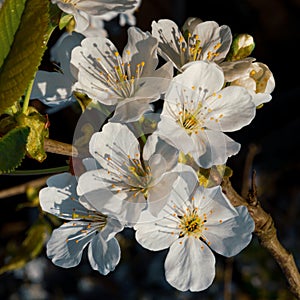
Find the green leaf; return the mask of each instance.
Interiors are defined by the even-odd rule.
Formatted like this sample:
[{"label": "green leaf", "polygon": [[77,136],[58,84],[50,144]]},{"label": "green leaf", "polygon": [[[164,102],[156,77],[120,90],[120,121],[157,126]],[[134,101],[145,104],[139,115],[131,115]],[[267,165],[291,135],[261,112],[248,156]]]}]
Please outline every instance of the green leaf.
[{"label": "green leaf", "polygon": [[50,233],[50,229],[49,225],[41,221],[39,221],[31,227],[27,233],[27,235],[22,244],[18,249],[18,250],[8,262],[8,263],[0,268],[0,274],[17,269],[24,267],[27,262],[38,256],[41,252]]},{"label": "green leaf", "polygon": [[27,127],[17,127],[10,131],[3,137],[0,140],[0,173],[8,173],[12,171],[19,166],[25,155],[26,151],[26,146],[28,135],[29,137],[30,129]]},{"label": "green leaf", "polygon": [[22,14],[24,9],[26,0],[5,0],[0,11],[0,39],[1,43],[0,54],[0,67],[1,67],[10,50],[10,48],[13,42],[14,36],[19,26],[21,19]]},{"label": "green leaf", "polygon": [[[18,0],[5,0],[1,12],[0,27],[2,32],[6,31],[6,34],[2,33],[0,44],[4,51],[1,50],[1,56],[4,60],[0,70],[0,114],[2,114],[5,110],[11,106],[23,96],[29,83],[34,77],[43,56],[49,36],[48,32],[49,26],[49,16],[48,11],[49,1],[47,0]],[[26,2],[23,11],[21,6],[17,6],[18,2]],[[18,7],[18,14],[12,11],[11,7]],[[17,27],[16,33],[12,30]],[[19,15],[19,22],[17,17]],[[14,24],[14,26],[7,25]],[[5,10],[3,13],[3,7]]]},{"label": "green leaf", "polygon": [[47,156],[44,150],[44,137],[48,137],[49,133],[48,124],[48,118],[42,115],[33,107],[29,107],[27,112],[28,114],[23,113],[17,116],[16,119],[19,125],[24,126],[28,126],[30,129],[30,133],[28,138],[26,147],[27,155],[32,158],[40,162],[44,161]]}]

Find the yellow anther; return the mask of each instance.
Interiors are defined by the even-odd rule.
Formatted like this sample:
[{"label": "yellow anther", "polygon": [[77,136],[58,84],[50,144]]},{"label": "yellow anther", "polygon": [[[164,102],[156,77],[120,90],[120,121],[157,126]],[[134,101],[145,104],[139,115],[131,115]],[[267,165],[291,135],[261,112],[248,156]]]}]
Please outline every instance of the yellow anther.
[{"label": "yellow anther", "polygon": [[214,46],[214,50],[216,50],[220,48],[222,44],[220,42],[218,43]]}]

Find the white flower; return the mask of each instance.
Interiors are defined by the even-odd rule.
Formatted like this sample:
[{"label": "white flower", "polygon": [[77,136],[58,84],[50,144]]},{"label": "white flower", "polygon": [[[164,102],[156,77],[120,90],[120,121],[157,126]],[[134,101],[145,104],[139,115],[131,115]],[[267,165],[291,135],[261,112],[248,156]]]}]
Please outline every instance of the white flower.
[{"label": "white flower", "polygon": [[214,63],[202,61],[197,61],[186,65],[184,72],[174,78],[170,87],[166,93],[164,105],[161,116],[161,120],[158,124],[158,129],[157,134],[164,139],[184,152],[184,154],[190,153],[193,157],[196,163],[201,167],[208,168],[214,165],[224,164],[229,157],[237,153],[241,146],[222,132],[229,132],[238,130],[251,122],[255,115],[255,106],[249,93],[245,88],[235,86],[231,86],[223,88],[224,82],[224,76],[222,70]]},{"label": "white flower", "polygon": [[[231,85],[235,85],[244,87],[248,89],[252,95],[254,104],[259,107],[261,104],[269,102],[272,98],[271,94],[275,87],[275,82],[274,77],[268,66],[260,62],[251,62],[251,64],[246,68],[244,72],[237,73],[234,79],[230,83]],[[224,68],[222,63],[222,67],[224,71]],[[226,79],[226,72],[225,77]]]},{"label": "white flower", "polygon": [[133,0],[51,0],[53,4],[57,4],[60,9],[65,13],[73,15],[76,23],[75,30],[80,33],[86,32],[90,24],[92,18],[102,16],[112,11],[119,13],[121,13],[134,8],[137,4],[137,1]]},{"label": "white flower", "polygon": [[218,63],[224,60],[229,50],[232,40],[231,32],[229,27],[225,25],[219,26],[215,21],[209,21],[203,22],[199,19],[192,18],[194,19],[188,19],[184,26],[185,32],[182,34],[177,25],[173,21],[166,19],[159,20],[158,22],[152,21],[152,33],[159,41],[159,54],[168,61],[171,61],[178,70],[182,72],[182,68],[186,63],[194,61],[203,60],[213,61]]},{"label": "white flower", "polygon": [[157,251],[169,248],[165,263],[165,275],[168,282],[180,291],[200,291],[209,287],[215,276],[215,258],[211,250],[227,257],[235,255],[247,246],[251,240],[254,227],[254,223],[245,206],[233,207],[221,190],[220,186],[206,189],[202,187],[194,188],[197,181],[196,174],[192,172],[182,174],[181,182],[174,187],[170,200],[156,219],[146,211],[142,213],[139,223],[135,225],[136,233],[136,240],[144,247],[153,251]]},{"label": "white flower", "polygon": [[173,69],[171,64],[167,64],[156,70],[158,64],[157,49],[157,40],[148,33],[144,33],[139,29],[131,26],[128,30],[128,43],[123,52],[122,58],[116,48],[109,39],[103,38],[87,38],[82,41],[82,46],[73,49],[71,63],[79,70],[78,81],[75,86],[77,90],[87,94],[92,99],[108,105],[116,105],[116,111],[111,121],[117,122],[124,121],[128,122],[138,120],[146,111],[151,110],[149,103],[158,99],[166,90],[173,75]]},{"label": "white flower", "polygon": [[111,20],[119,15],[119,23],[122,27],[126,25],[127,24],[131,26],[137,25],[136,24],[136,19],[134,15],[136,11],[137,11],[141,4],[141,0],[137,0],[136,3],[133,8],[123,11],[125,12],[118,13],[120,12],[111,11],[100,17],[105,21],[109,21]]},{"label": "white flower", "polygon": [[89,19],[89,25],[85,30],[80,32],[80,33],[86,37],[90,37],[97,36],[106,37],[108,34],[106,28],[105,30],[105,25],[104,21],[106,21],[103,15],[100,16],[90,16]]},{"label": "white flower", "polygon": [[137,221],[141,212],[148,204],[150,212],[156,215],[166,202],[174,182],[177,177],[177,173],[173,168],[177,165],[178,157],[178,150],[161,140],[157,136],[153,135],[148,137],[141,154],[139,142],[132,132],[124,125],[117,123],[109,123],[103,126],[102,132],[93,134],[90,143],[90,152],[101,165],[103,169],[94,170],[84,173],[79,178],[77,193],[81,194],[85,194],[85,201],[97,211],[110,212],[116,213],[119,219],[126,222],[129,227]]},{"label": "white flower", "polygon": [[123,225],[115,218],[87,208],[81,204],[76,193],[77,179],[69,173],[63,173],[50,177],[47,181],[48,187],[42,189],[39,194],[40,204],[43,210],[65,220],[70,220],[54,230],[47,244],[47,254],[54,264],[61,267],[68,268],[78,265],[81,259],[84,248],[88,245],[88,257],[92,268],[105,275],[114,270],[120,259],[120,248],[117,240],[114,236],[123,229]]},{"label": "white flower", "polygon": [[50,107],[57,106],[64,107],[62,106],[67,105],[76,99],[72,96],[72,87],[75,81],[76,73],[72,74],[70,65],[71,53],[74,47],[79,45],[84,36],[78,33],[74,32],[71,34],[66,33],[62,34],[50,51],[51,57],[51,61],[58,64],[59,72],[37,71],[31,94],[30,99],[38,99],[46,105]]}]

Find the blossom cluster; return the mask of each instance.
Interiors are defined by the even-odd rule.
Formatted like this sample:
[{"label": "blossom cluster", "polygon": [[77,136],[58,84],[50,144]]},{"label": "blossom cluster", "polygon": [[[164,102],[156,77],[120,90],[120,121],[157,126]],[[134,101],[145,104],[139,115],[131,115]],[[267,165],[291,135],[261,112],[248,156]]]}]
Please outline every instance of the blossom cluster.
[{"label": "blossom cluster", "polygon": [[[166,280],[179,291],[202,291],[211,285],[215,276],[215,257],[212,251],[227,257],[234,256],[244,249],[251,241],[254,223],[245,206],[233,207],[219,184],[207,185],[200,180],[202,170],[226,164],[228,158],[239,153],[240,145],[225,133],[236,131],[247,125],[254,119],[257,107],[271,100],[271,94],[275,85],[273,75],[266,65],[249,56],[253,41],[251,36],[245,35],[234,41],[230,28],[225,25],[219,26],[215,21],[203,21],[197,18],[189,18],[181,29],[171,20],[160,20],[152,22],[152,32],[145,32],[131,24],[128,30],[128,42],[121,53],[107,36],[82,34],[98,18],[113,10],[115,15],[134,9],[135,1],[79,1],[53,1],[64,11],[75,16],[76,26],[72,34],[64,34],[52,50],[53,59],[59,63],[64,73],[56,73],[57,78],[53,80],[52,75],[42,71],[37,75],[31,98],[43,99],[44,103],[58,106],[69,102],[78,94],[84,95],[91,101],[85,112],[95,109],[104,112],[104,118],[96,118],[90,113],[90,121],[97,129],[89,136],[88,155],[82,155],[84,170],[60,174],[50,177],[39,195],[41,207],[45,211],[68,221],[53,231],[47,245],[47,255],[56,265],[67,268],[78,265],[84,250],[88,246],[88,258],[92,268],[105,275],[114,270],[120,261],[121,251],[118,241],[118,235],[125,227],[134,230],[136,241],[145,248],[154,251],[169,249],[164,265]],[[78,146],[78,140],[74,140],[74,145]]]}]

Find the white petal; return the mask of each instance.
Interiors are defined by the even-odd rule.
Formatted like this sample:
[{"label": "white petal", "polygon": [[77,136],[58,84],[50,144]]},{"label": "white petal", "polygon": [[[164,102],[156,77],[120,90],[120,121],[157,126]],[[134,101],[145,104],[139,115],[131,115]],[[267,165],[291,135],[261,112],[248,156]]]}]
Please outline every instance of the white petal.
[{"label": "white petal", "polygon": [[113,271],[118,263],[119,263],[121,254],[120,247],[117,240],[113,238],[106,243],[102,237],[101,238],[101,234],[97,234],[93,239],[90,244],[88,250],[88,255],[89,261],[93,269],[99,271],[101,274],[106,275],[111,271]]},{"label": "white petal", "polygon": [[[225,25],[220,26],[216,22],[212,21],[208,21],[198,24],[194,29],[193,34],[197,34],[201,42],[200,46],[202,47],[201,58],[203,60],[212,58],[211,59],[217,62],[222,61],[226,56],[229,50],[231,45],[232,39],[231,31],[229,27]],[[212,56],[208,53],[216,53],[218,56]],[[220,44],[220,46],[216,51],[216,49]]]},{"label": "white petal", "polygon": [[157,178],[165,172],[169,171],[177,164],[179,152],[178,149],[167,143],[163,140],[156,134],[151,134],[148,138],[143,150],[143,159],[148,162],[152,173],[154,178]]},{"label": "white petal", "polygon": [[77,179],[69,173],[62,173],[50,177],[47,181],[48,186],[40,190],[39,195],[40,204],[43,210],[47,212],[57,216],[61,218],[69,220],[73,218],[72,214],[74,210],[84,210],[84,208],[78,201],[78,197],[76,193]]},{"label": "white petal", "polygon": [[246,58],[246,59],[235,61],[226,61],[221,63],[220,66],[222,67],[225,77],[226,82],[231,82],[244,76],[250,72],[250,69],[252,62],[256,59],[252,58]]},{"label": "white petal", "polygon": [[192,134],[192,138],[195,146],[194,150],[190,152],[198,165],[204,168],[209,168],[213,165],[218,165],[225,164],[228,158],[238,153],[240,149],[240,145],[223,133],[218,131],[209,130],[199,131],[199,134]]},{"label": "white petal", "polygon": [[128,32],[128,43],[124,48],[122,57],[124,63],[128,62],[131,66],[131,73],[135,74],[137,64],[145,63],[143,70],[143,76],[146,77],[151,75],[155,69],[158,63],[158,59],[156,51],[158,42],[155,38],[151,36],[149,32],[144,32],[140,29],[136,27],[129,27]]},{"label": "white petal", "polygon": [[109,170],[116,172],[118,167],[127,169],[126,165],[130,165],[130,159],[139,159],[140,155],[139,144],[133,133],[124,125],[117,123],[108,123],[104,125],[101,132],[93,134],[89,145],[90,153],[97,159],[104,169]]},{"label": "white petal", "polygon": [[113,43],[108,39],[100,37],[88,37],[83,40],[80,47],[74,48],[72,52],[71,63],[73,65],[79,70],[78,77],[78,83],[73,87],[79,90],[83,89],[89,96],[91,98],[105,104],[110,105],[115,105],[118,97],[107,82],[107,74],[115,74],[114,66],[118,66],[117,50]]},{"label": "white petal", "polygon": [[80,202],[86,207],[91,207],[91,209],[102,212],[104,214],[118,219],[122,224],[127,224],[129,227],[136,223],[139,217],[141,212],[146,206],[146,201],[144,195],[139,192],[136,196],[134,192],[112,193],[109,189],[97,189],[99,190],[92,191],[86,194],[80,198]]},{"label": "white petal", "polygon": [[258,93],[253,95],[253,101],[256,107],[261,105],[262,104],[269,102],[272,98],[272,96],[270,94],[266,93]]},{"label": "white petal", "polygon": [[139,243],[145,248],[153,251],[157,251],[162,250],[168,248],[177,238],[178,240],[179,232],[177,227],[177,223],[173,221],[168,218],[157,218],[152,215],[149,211],[145,211],[141,213],[140,218],[137,224],[135,224],[134,228],[136,231],[135,237],[138,243]]},{"label": "white petal", "polygon": [[177,172],[169,172],[164,174],[156,184],[150,188],[149,189],[149,194],[147,199],[149,211],[155,216],[159,215],[158,214],[166,204],[170,198],[170,194],[173,188],[173,185],[176,184],[176,180],[178,176]]},{"label": "white petal", "polygon": [[174,77],[174,81],[175,81],[182,85],[182,86],[191,90],[199,91],[203,95],[203,99],[204,99],[214,93],[219,91],[222,87],[224,83],[224,76],[222,71],[220,67],[218,67],[215,63],[211,63],[204,61],[195,61],[185,66],[183,73],[178,75]]},{"label": "white petal", "polygon": [[92,191],[103,188],[110,188],[112,184],[115,181],[112,181],[112,175],[107,172],[107,170],[103,169],[96,169],[98,170],[94,170],[88,171],[84,173],[79,177],[78,182],[77,191],[78,195],[82,195],[91,191]]},{"label": "white petal", "polygon": [[142,99],[134,100],[130,99],[129,101],[125,100],[120,102],[117,106],[114,113],[113,117],[109,119],[109,122],[124,123],[137,121],[146,113],[153,110],[150,104],[148,104],[152,101],[151,97],[150,99]]},{"label": "white petal", "polygon": [[161,120],[158,124],[157,130],[156,132],[159,137],[164,140],[178,149],[182,151],[186,154],[191,151],[193,150],[193,146],[191,138],[186,132],[184,128],[180,127],[176,120],[168,116],[161,115]]},{"label": "white petal", "polygon": [[79,238],[84,235],[80,232],[87,229],[88,223],[86,222],[70,222],[60,226],[60,227],[54,230],[47,244],[47,255],[52,261],[56,265],[61,267],[68,268],[73,267],[78,265],[81,259],[83,250],[93,237],[95,235],[87,235],[83,238]]},{"label": "white petal", "polygon": [[217,94],[210,97],[204,103],[207,107],[211,109],[211,112],[208,112],[206,116],[205,125],[208,129],[223,131],[235,131],[240,129],[244,126],[249,124],[254,117],[256,112],[255,105],[253,104],[251,94],[244,88],[236,86],[231,86],[221,90]]},{"label": "white petal", "polygon": [[253,220],[248,212],[248,210],[245,206],[241,206],[236,208],[238,215],[221,223],[212,225],[207,224],[207,231],[205,232],[205,236],[209,242],[209,246],[218,253],[227,257],[233,256],[237,254],[245,248],[250,242],[252,238],[252,233],[254,230],[255,225]]},{"label": "white petal", "polygon": [[38,99],[47,105],[57,105],[60,101],[65,100],[69,100],[72,94],[72,78],[68,78],[66,75],[56,72],[38,71],[35,78],[34,83],[30,97],[30,99]]},{"label": "white petal", "polygon": [[83,1],[77,1],[76,6],[78,9],[86,11],[91,15],[102,15],[107,13],[111,11],[120,12],[118,13],[123,12],[127,10],[132,9],[136,6],[136,1],[130,0],[103,0],[99,1],[95,0],[87,0]]},{"label": "white petal", "polygon": [[[181,61],[179,49],[182,42],[182,47],[186,48],[186,43],[179,29],[175,22],[166,19],[162,19],[157,22],[153,21],[152,24],[152,35],[158,39],[159,41],[160,55],[166,60],[172,62],[177,69],[180,69],[182,65],[186,63],[186,60]],[[181,43],[178,41],[182,41]]]},{"label": "white petal", "polygon": [[71,79],[73,76],[70,69],[70,63],[72,50],[77,46],[79,46],[84,37],[82,34],[76,32],[68,33],[66,32],[61,35],[57,41],[54,46],[52,46],[50,50],[51,60],[57,63],[59,63],[64,75]]},{"label": "white petal", "polygon": [[106,241],[108,241],[113,238],[116,234],[120,232],[124,229],[124,225],[120,223],[120,221],[114,216],[109,216],[106,221],[107,222],[104,228],[102,228],[101,233],[101,237]]},{"label": "white petal", "polygon": [[185,291],[189,290],[195,292],[204,290],[212,284],[215,276],[215,257],[209,248],[201,241],[193,237],[187,237],[175,241],[171,246],[165,262],[165,273],[167,281],[175,288],[181,291]]},{"label": "white petal", "polygon": [[230,219],[234,218],[238,216],[238,212],[232,205],[223,192],[220,186],[210,188],[206,188],[199,186],[194,196],[197,202],[199,211],[202,213],[206,213],[207,219],[206,226],[214,225],[216,224],[220,224],[220,220],[223,222]]},{"label": "white petal", "polygon": [[173,186],[172,197],[170,198],[172,203],[165,209],[171,214],[177,212],[177,208],[181,209],[186,207],[186,204],[193,195],[195,188],[199,186],[198,178],[196,173],[190,166],[183,164],[178,164],[177,168],[179,177],[176,181]]}]

